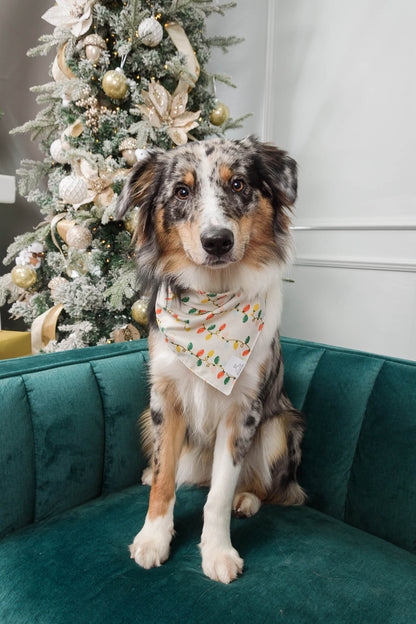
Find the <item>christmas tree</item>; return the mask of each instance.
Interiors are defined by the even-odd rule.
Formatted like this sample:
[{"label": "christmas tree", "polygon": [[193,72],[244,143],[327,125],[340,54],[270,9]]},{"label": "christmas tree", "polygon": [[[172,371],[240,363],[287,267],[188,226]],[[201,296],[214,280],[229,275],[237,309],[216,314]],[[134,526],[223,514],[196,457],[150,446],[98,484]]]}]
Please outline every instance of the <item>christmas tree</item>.
[{"label": "christmas tree", "polygon": [[120,223],[114,218],[117,199],[127,175],[146,149],[156,146],[169,150],[190,140],[200,140],[241,126],[242,119],[232,120],[226,106],[215,99],[215,80],[232,84],[227,76],[209,73],[206,68],[212,46],[218,46],[226,50],[239,41],[234,37],[208,37],[206,29],[207,18],[214,12],[224,15],[235,3],[219,4],[214,0],[59,0],[42,17],[55,27],[54,32],[40,37],[40,45],[28,51],[28,56],[45,55],[53,49],[57,52],[51,67],[52,82],[32,88],[44,107],[33,120],[16,129],[15,133],[30,132],[32,140],[37,140],[45,156],[43,161],[23,160],[18,171],[20,193],[30,201],[37,203],[44,218],[34,231],[19,235],[10,246],[4,264],[15,264],[10,273],[0,278],[0,305],[11,303],[10,313],[31,325],[33,350],[55,351],[135,338],[146,334],[146,303],[137,284],[133,240],[136,214],[134,210]]}]

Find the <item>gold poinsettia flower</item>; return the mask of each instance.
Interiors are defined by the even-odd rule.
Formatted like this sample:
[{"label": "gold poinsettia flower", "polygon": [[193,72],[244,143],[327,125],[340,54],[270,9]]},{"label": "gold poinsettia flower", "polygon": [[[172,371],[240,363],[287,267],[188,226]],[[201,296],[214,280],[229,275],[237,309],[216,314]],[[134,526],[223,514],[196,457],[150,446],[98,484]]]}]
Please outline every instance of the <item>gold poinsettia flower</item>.
[{"label": "gold poinsettia flower", "polygon": [[163,125],[167,126],[166,131],[169,136],[176,145],[182,145],[187,143],[188,138],[187,133],[198,126],[197,120],[200,115],[200,111],[194,112],[185,111],[188,100],[188,94],[185,90],[178,92],[173,96],[158,82],[152,81],[148,91],[141,91],[145,104],[138,106],[138,110],[147,118],[152,126],[160,129]]},{"label": "gold poinsettia flower", "polygon": [[86,160],[82,158],[72,163],[72,167],[75,175],[84,179],[87,183],[88,191],[84,199],[78,204],[74,205],[75,208],[88,203],[93,202],[98,206],[108,206],[112,201],[114,194],[111,186],[116,176],[125,176],[131,170],[127,169],[119,169],[113,172],[110,168],[102,170],[91,164]]}]

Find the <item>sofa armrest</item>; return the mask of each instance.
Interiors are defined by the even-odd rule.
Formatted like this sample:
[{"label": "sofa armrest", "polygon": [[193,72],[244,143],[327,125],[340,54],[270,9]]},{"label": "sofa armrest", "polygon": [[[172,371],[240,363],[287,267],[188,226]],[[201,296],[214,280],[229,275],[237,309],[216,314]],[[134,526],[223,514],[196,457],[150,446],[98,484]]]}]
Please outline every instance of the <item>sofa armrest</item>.
[{"label": "sofa armrest", "polygon": [[139,482],[145,459],[140,452],[138,418],[148,404],[149,394],[147,379],[147,341],[137,341],[5,361],[0,364],[0,535],[68,509],[99,496]]}]

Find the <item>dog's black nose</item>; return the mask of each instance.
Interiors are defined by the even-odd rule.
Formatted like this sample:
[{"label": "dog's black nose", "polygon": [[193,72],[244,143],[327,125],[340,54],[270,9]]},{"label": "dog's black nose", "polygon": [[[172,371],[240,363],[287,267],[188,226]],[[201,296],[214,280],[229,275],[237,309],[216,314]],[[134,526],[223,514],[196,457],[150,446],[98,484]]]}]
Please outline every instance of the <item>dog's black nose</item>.
[{"label": "dog's black nose", "polygon": [[224,255],[232,249],[234,242],[233,232],[231,230],[224,228],[220,228],[218,229],[210,230],[209,233],[203,234],[201,237],[201,243],[204,250],[208,253],[220,257]]}]

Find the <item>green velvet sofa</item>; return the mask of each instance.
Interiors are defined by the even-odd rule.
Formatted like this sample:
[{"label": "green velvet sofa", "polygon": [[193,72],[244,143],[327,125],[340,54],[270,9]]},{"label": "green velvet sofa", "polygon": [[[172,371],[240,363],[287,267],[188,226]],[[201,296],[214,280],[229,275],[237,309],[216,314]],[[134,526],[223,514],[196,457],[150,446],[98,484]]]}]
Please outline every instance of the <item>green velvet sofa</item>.
[{"label": "green velvet sofa", "polygon": [[308,506],[291,508],[265,506],[249,520],[232,519],[232,541],[245,561],[244,575],[227,587],[203,576],[198,548],[206,489],[179,489],[175,514],[175,534],[170,558],[162,567],[143,571],[129,558],[128,545],[140,527],[146,514],[149,489],[139,484],[144,462],[139,450],[138,416],[148,402],[146,341],[139,341],[0,362],[0,624],[256,623],[309,624],[412,624],[416,623],[416,364],[387,358],[283,338],[287,390],[295,406],[304,412],[307,422],[300,479],[309,496]]}]

